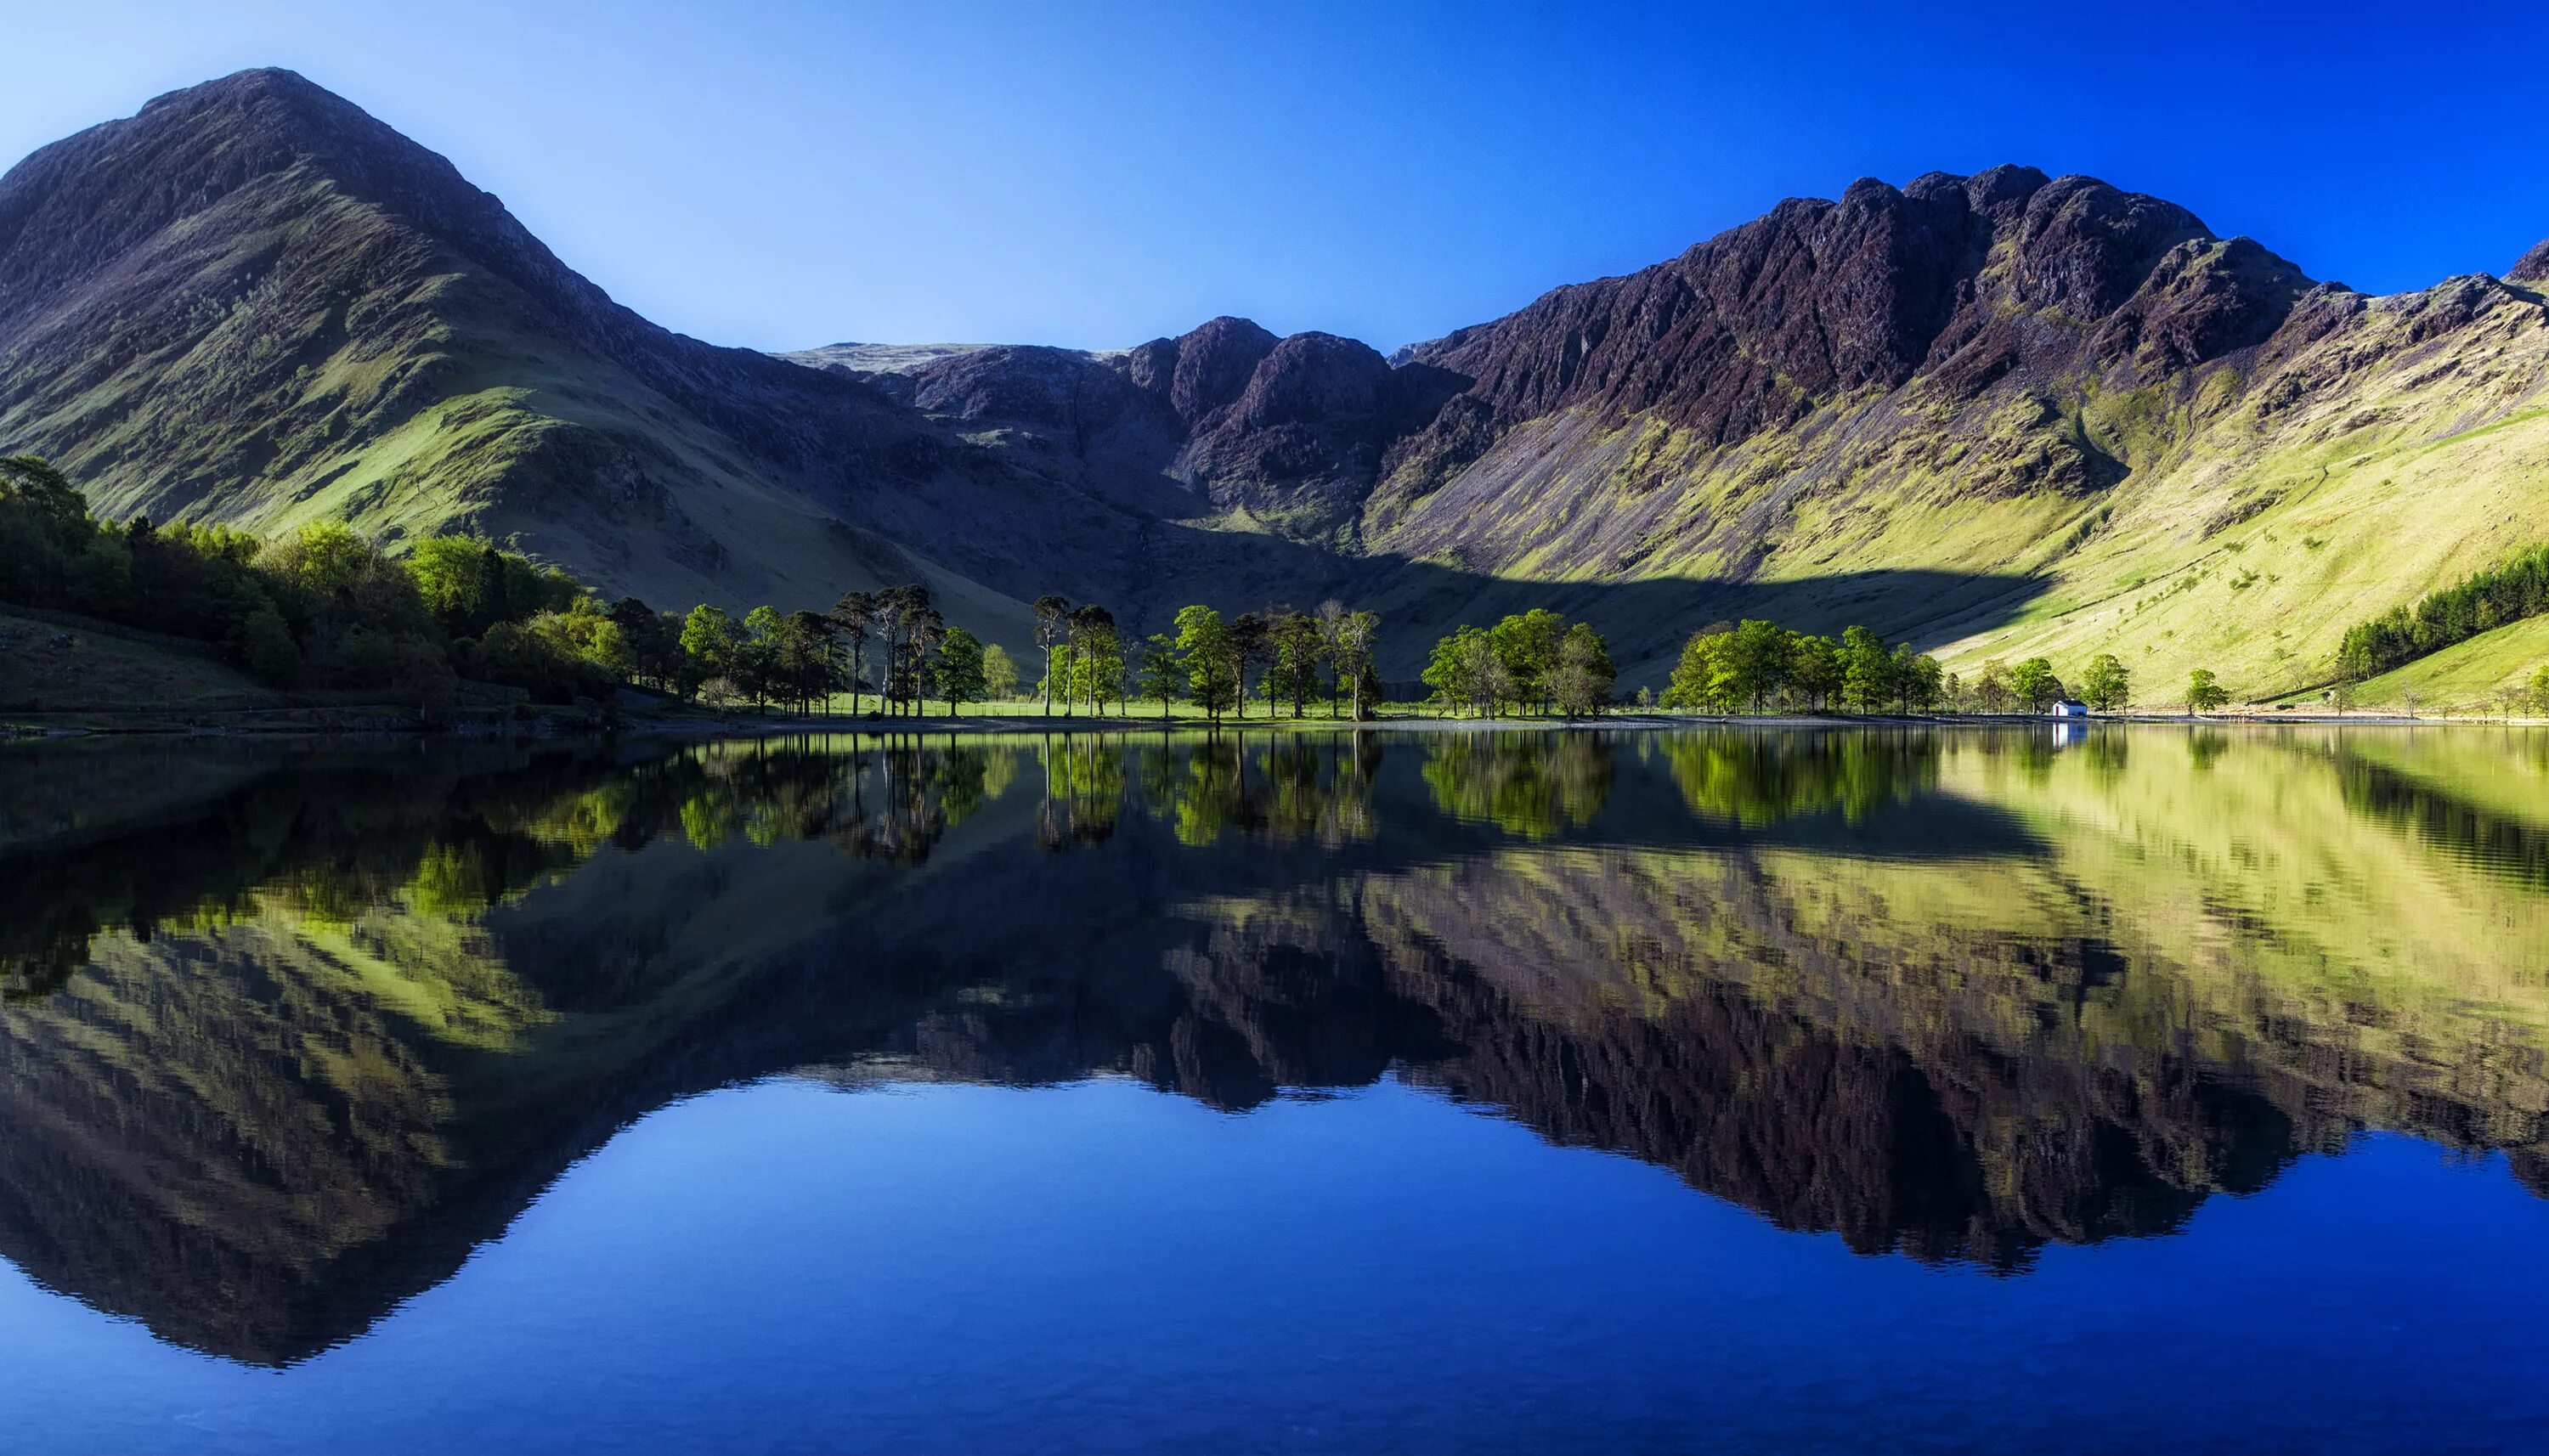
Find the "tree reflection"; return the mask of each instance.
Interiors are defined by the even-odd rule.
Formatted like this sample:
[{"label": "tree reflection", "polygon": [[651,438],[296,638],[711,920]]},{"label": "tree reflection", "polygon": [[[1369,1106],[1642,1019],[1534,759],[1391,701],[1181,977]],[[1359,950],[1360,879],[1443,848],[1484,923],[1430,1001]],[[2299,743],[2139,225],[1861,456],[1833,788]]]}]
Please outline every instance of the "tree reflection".
[{"label": "tree reflection", "polygon": [[1939,744],[1935,733],[1876,730],[1864,732],[1735,733],[1668,738],[1662,749],[1684,802],[1696,815],[1746,826],[1759,826],[1806,814],[1837,813],[1849,823],[1863,820],[1880,805],[1907,802],[1936,786]]},{"label": "tree reflection", "polygon": [[1443,735],[1432,747],[1422,772],[1439,809],[1454,817],[1491,823],[1508,833],[1544,840],[1590,823],[1608,798],[1615,774],[1611,743],[1601,735],[1570,733],[1466,733]]}]

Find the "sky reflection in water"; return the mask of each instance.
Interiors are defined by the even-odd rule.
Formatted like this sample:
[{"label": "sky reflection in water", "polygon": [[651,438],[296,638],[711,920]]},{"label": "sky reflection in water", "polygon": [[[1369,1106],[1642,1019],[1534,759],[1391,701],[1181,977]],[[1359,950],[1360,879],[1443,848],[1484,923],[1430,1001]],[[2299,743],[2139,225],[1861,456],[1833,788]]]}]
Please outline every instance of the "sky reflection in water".
[{"label": "sky reflection in water", "polygon": [[2195,732],[1769,733],[987,741],[949,748],[835,741],[619,753],[112,747],[0,757],[0,853],[9,857],[0,1053],[0,1390],[20,1438],[102,1449],[1296,1449],[1846,1444],[2400,1444],[2488,1446],[2549,1416],[2533,1385],[2547,1204],[2548,742],[2527,733]]}]

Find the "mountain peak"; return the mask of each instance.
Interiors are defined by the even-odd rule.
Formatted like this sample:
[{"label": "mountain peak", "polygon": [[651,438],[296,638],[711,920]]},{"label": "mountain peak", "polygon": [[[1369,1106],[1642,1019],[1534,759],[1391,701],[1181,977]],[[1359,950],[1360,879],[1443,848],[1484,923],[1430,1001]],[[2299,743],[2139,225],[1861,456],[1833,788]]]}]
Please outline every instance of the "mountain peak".
[{"label": "mountain peak", "polygon": [[2505,276],[2508,281],[2532,283],[2549,283],[2549,239],[2543,239],[2524,253]]},{"label": "mountain peak", "polygon": [[166,107],[191,105],[210,100],[271,95],[301,98],[321,98],[351,110],[353,105],[295,71],[279,67],[253,67],[162,94],[143,105],[142,114]]}]

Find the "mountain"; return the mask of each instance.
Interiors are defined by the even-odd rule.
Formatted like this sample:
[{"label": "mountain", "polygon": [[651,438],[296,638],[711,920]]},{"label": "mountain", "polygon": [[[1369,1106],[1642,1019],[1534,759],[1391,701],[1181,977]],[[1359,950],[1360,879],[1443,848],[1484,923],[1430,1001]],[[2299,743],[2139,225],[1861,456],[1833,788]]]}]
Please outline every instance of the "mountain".
[{"label": "mountain", "polygon": [[822,605],[847,587],[929,580],[966,621],[1016,647],[1037,594],[1103,600],[1144,631],[1190,599],[1236,607],[1347,597],[1384,610],[1386,669],[1405,678],[1449,625],[1545,603],[1602,626],[1633,682],[1656,681],[1692,627],[1743,614],[1827,630],[1855,619],[1943,652],[1954,666],[2044,651],[2065,669],[2110,650],[2141,669],[2146,697],[2201,665],[2259,696],[2321,682],[2344,626],[2548,536],[2549,243],[2507,270],[2379,299],[2327,282],[2162,200],[2022,167],[1850,185],[1837,201],[1795,200],[1638,274],[1558,288],[1513,314],[1384,357],[1357,340],[1225,318],[1120,350],[846,343],[775,357],[677,336],[611,302],[442,159],[295,74],[261,69],[183,91],[35,153],[0,179],[0,447],[55,456],[108,514],[228,520],[269,530],[330,516],[394,541],[448,528],[483,530],[655,604]]},{"label": "mountain", "polygon": [[[2317,282],[2249,238],[2220,239],[2185,209],[2093,180],[2004,166],[1973,176],[1854,183],[1838,202],[1796,200],[1637,275],[1557,289],[1511,316],[1401,351],[1384,377],[1341,350],[1304,344],[1291,366],[1315,385],[1252,377],[1250,399],[1293,401],[1287,415],[1244,404],[1186,426],[1165,468],[1255,524],[1341,543],[1373,566],[1383,599],[1421,620],[1432,615],[1421,567],[1448,566],[1470,582],[1536,584],[1482,597],[1554,596],[1597,617],[1650,679],[1695,615],[1763,611],[1809,627],[1861,618],[1965,662],[2045,650],[2067,665],[2112,649],[2162,681],[2211,665],[2263,693],[2321,682],[2343,626],[2549,535],[2548,309],[2532,284],[2549,275],[2549,243],[2532,250],[2500,281],[2480,274],[2389,299]],[[917,372],[920,408],[1051,433],[1056,420],[1007,404],[1022,352],[993,350],[935,361]],[[1130,376],[1134,363],[1087,356],[1073,377]],[[1276,376],[1278,352],[1261,329],[1249,338],[1263,376]]]},{"label": "mountain", "polygon": [[[515,538],[606,585],[678,606],[694,600],[826,602],[846,586],[917,576],[976,605],[997,599],[966,576],[991,567],[969,522],[1006,518],[1068,540],[1080,518],[1108,513],[968,452],[872,390],[745,350],[714,347],[651,325],[573,272],[448,163],[296,74],[260,69],[160,98],[132,119],[96,128],[36,152],[0,180],[0,439],[50,455],[79,478],[102,512],[230,521],[269,531],[328,516],[394,540],[461,526]],[[1050,569],[1088,592],[1122,574],[1062,552]]]}]

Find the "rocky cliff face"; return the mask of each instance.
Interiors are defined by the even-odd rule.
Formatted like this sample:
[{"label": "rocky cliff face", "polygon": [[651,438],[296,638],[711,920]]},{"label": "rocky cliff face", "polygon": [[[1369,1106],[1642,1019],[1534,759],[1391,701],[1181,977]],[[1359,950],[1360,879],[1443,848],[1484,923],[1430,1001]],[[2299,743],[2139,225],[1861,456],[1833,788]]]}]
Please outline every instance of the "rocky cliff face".
[{"label": "rocky cliff face", "polygon": [[1017,430],[1083,471],[1093,486],[1123,496],[1130,480],[1175,481],[1191,499],[1164,504],[1172,514],[1232,514],[1304,540],[1326,541],[1351,520],[1377,481],[1388,444],[1425,423],[1463,381],[1426,365],[1394,367],[1368,344],[1316,331],[1279,339],[1251,320],[1224,317],[1182,335],[1104,354],[1031,346],[990,347],[929,362],[913,371],[910,404],[967,427]]}]

